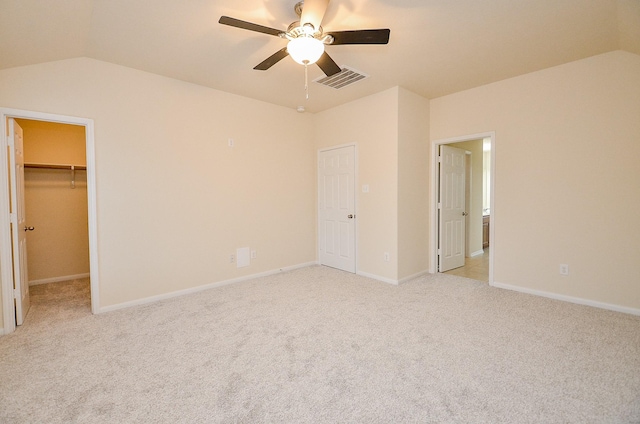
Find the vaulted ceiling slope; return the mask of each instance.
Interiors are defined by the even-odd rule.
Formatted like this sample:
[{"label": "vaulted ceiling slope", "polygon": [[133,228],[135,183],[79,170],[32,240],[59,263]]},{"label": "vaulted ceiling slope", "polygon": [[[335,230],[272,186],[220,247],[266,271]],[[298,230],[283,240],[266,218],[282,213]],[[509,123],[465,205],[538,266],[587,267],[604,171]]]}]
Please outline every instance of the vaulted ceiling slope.
[{"label": "vaulted ceiling slope", "polygon": [[[254,71],[252,67],[286,45],[283,39],[218,24],[220,16],[225,15],[283,30],[297,18],[292,0],[0,0],[0,69],[78,57],[89,57],[293,108],[303,104],[309,112],[319,111],[398,85],[429,98],[436,97],[621,48],[640,55],[640,0],[331,0],[323,24],[325,30],[391,28],[389,45],[330,46],[326,49],[339,65],[351,67],[371,77],[339,90],[311,83],[309,100],[304,97],[304,69],[287,57],[267,71]],[[314,80],[324,74],[315,66],[311,66],[309,78]]]}]

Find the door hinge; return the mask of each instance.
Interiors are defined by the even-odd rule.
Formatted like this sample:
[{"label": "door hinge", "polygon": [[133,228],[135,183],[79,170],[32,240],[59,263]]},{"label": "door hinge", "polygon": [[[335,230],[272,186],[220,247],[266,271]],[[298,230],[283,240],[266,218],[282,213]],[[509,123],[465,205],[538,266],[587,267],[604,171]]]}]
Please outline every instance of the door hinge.
[{"label": "door hinge", "polygon": [[10,223],[13,224],[17,224],[17,215],[14,211],[14,213],[9,213]]},{"label": "door hinge", "polygon": [[440,202],[438,202],[437,208],[440,209],[442,209],[442,203]]},{"label": "door hinge", "polygon": [[437,250],[437,255],[440,256],[442,255],[442,250],[443,249],[439,248]]},{"label": "door hinge", "polygon": [[20,299],[20,293],[19,289],[15,288],[14,289],[14,299]]}]

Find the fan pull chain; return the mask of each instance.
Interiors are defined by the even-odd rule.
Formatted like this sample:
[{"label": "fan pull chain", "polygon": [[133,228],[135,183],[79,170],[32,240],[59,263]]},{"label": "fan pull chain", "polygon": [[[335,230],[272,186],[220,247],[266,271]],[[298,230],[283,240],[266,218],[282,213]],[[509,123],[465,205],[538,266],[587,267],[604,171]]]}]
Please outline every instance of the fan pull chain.
[{"label": "fan pull chain", "polygon": [[308,84],[308,72],[307,68],[308,68],[306,61],[304,64],[305,72],[305,93],[307,101],[309,99]]}]

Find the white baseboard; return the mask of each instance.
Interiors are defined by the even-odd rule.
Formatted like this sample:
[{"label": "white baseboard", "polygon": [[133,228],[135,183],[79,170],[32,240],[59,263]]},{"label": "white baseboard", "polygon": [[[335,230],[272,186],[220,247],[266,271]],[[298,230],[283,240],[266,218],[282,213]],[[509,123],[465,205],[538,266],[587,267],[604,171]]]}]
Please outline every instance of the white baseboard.
[{"label": "white baseboard", "polygon": [[470,257],[474,257],[479,256],[484,254],[484,250],[479,250],[470,254]]},{"label": "white baseboard", "polygon": [[399,280],[399,284],[402,284],[409,281],[427,274],[429,274],[429,270],[425,270],[407,277],[405,277]]},{"label": "white baseboard", "polygon": [[154,296],[144,298],[99,308],[97,312],[98,314],[141,305],[157,302],[163,300],[195,293],[219,287],[242,282],[253,279],[272,275],[297,269],[303,268],[317,264],[317,262],[309,262],[305,263],[264,272],[245,276],[213,283]]},{"label": "white baseboard", "polygon": [[357,271],[356,274],[365,277],[373,279],[382,282],[394,285],[398,285],[399,284],[398,280],[395,280],[384,277],[378,276],[374,274],[371,274],[360,271]]},{"label": "white baseboard", "polygon": [[515,291],[534,295],[572,303],[589,306],[619,312],[640,316],[640,309],[633,308],[601,302],[575,297],[549,292],[531,289],[497,282],[494,282],[489,284],[493,287]]},{"label": "white baseboard", "polygon": [[396,280],[360,271],[357,271],[356,274],[365,277],[370,278],[382,282],[394,285],[398,285],[409,281],[419,277],[426,274],[430,274],[428,270],[426,270],[403,278],[399,280]]},{"label": "white baseboard", "polygon": [[34,280],[29,281],[29,286],[59,282],[79,279],[86,278],[90,278],[90,273],[86,273],[84,274],[80,274],[64,276],[48,278],[44,279]]}]

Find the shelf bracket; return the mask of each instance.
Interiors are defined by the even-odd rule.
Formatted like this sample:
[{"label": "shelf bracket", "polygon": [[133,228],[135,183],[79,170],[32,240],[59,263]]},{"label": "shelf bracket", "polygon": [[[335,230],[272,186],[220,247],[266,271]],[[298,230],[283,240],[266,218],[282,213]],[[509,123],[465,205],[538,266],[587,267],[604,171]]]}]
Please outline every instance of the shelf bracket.
[{"label": "shelf bracket", "polygon": [[74,189],[75,189],[75,166],[73,165],[70,166],[71,170],[71,188]]}]

